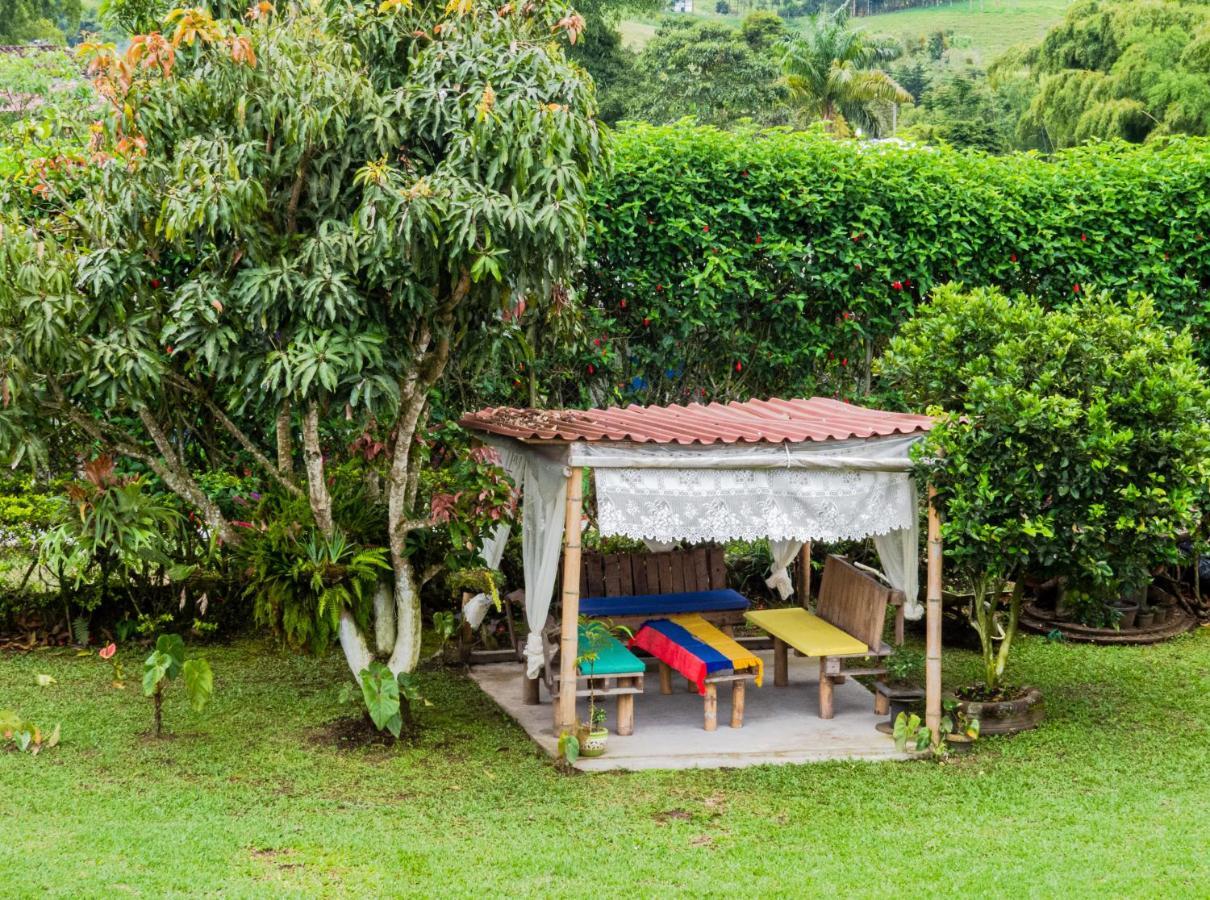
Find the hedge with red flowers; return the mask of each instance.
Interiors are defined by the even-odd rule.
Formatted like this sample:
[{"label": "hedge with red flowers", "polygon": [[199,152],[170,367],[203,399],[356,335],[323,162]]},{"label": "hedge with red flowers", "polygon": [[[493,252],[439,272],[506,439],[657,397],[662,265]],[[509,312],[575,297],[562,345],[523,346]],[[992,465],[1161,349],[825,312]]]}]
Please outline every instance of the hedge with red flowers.
[{"label": "hedge with red flowers", "polygon": [[1171,324],[1191,327],[1204,357],[1210,357],[1210,142],[1191,138],[1143,146],[1104,144],[1067,151],[1048,159],[1030,155],[994,157],[948,150],[841,142],[814,133],[731,132],[679,124],[629,126],[614,134],[614,173],[598,186],[583,295],[589,310],[584,340],[569,357],[549,361],[549,370],[573,374],[554,390],[567,402],[628,400],[638,402],[810,393],[860,395],[867,377],[867,364],[933,285],[952,280],[1030,293],[1056,306],[1096,285],[1122,295],[1131,288],[1150,293]]}]

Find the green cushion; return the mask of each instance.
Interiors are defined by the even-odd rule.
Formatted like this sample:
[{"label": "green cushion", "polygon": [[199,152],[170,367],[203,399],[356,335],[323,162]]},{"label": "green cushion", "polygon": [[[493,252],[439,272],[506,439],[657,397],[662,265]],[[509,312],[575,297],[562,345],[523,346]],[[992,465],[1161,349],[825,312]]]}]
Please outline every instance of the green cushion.
[{"label": "green cushion", "polygon": [[[639,674],[645,672],[645,664],[626,648],[621,642],[611,635],[604,635],[597,631],[594,636],[592,650],[596,655],[596,659],[581,663],[578,668],[579,674],[599,676]],[[585,633],[585,627],[580,624],[578,638],[580,656],[588,652],[589,640]]]}]

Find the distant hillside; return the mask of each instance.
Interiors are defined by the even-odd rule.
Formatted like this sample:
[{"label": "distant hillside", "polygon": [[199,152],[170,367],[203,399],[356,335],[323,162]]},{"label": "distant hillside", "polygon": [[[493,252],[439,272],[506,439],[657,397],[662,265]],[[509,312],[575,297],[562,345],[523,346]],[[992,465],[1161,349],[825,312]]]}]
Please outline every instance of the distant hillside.
[{"label": "distant hillside", "polygon": [[[953,0],[934,7],[858,17],[854,24],[870,31],[909,38],[938,31],[953,31],[956,37],[970,39],[961,43],[977,51],[984,62],[988,62],[1005,49],[1016,44],[1036,41],[1061,20],[1071,0]],[[643,17],[638,20],[624,21],[619,25],[625,44],[633,49],[641,49],[655,32],[657,17]],[[714,12],[714,0],[697,0],[695,16],[738,24],[741,15],[718,16]],[[747,5],[733,0],[732,9],[743,10]],[[857,9],[862,10],[862,0],[858,0]],[[791,27],[799,20],[789,19]]]},{"label": "distant hillside", "polygon": [[1005,49],[1018,43],[1031,43],[1039,39],[1052,27],[1061,21],[1071,0],[957,0],[937,7],[882,14],[858,19],[857,24],[873,31],[907,37],[938,31],[953,31],[956,36],[970,38],[970,45],[988,62]]}]

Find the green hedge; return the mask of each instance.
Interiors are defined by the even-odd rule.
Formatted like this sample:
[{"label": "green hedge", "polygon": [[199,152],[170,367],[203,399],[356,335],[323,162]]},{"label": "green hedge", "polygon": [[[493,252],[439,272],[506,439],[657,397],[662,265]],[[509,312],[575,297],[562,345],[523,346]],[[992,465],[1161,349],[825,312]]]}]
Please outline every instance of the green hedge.
[{"label": "green hedge", "polygon": [[670,400],[822,392],[853,396],[863,390],[869,360],[935,284],[953,280],[1031,293],[1057,306],[1094,285],[1123,296],[1130,288],[1148,292],[1171,324],[1191,328],[1203,358],[1210,356],[1207,291],[1210,275],[1210,141],[1180,138],[1162,145],[1095,144],[1045,159],[1032,155],[992,157],[949,150],[840,142],[813,133],[731,132],[679,124],[670,126],[631,125],[614,134],[615,174],[598,188],[585,287],[589,308],[586,336],[571,359],[549,360],[549,370],[574,373],[561,388],[564,400],[656,402]]}]

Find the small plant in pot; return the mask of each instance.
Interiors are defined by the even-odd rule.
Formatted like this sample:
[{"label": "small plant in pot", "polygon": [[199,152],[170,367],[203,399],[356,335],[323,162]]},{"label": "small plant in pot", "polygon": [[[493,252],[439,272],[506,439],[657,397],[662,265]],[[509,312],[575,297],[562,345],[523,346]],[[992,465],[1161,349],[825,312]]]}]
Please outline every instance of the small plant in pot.
[{"label": "small plant in pot", "polygon": [[[599,757],[606,752],[608,741],[608,731],[605,727],[606,710],[596,704],[596,691],[589,689],[589,712],[587,723],[578,721],[572,730],[563,732],[559,737],[557,753],[571,765],[580,757]],[[608,621],[596,619],[581,619],[579,654],[574,662],[578,671],[589,676],[592,685],[593,665],[616,634],[630,636],[632,631],[624,626],[615,626]]]},{"label": "small plant in pot", "polygon": [[907,712],[925,696],[921,685],[924,669],[925,657],[923,651],[903,645],[897,647],[884,661],[883,665],[887,671],[876,684],[877,691],[887,698],[889,706],[889,718],[886,728],[892,726],[899,714]]}]

